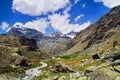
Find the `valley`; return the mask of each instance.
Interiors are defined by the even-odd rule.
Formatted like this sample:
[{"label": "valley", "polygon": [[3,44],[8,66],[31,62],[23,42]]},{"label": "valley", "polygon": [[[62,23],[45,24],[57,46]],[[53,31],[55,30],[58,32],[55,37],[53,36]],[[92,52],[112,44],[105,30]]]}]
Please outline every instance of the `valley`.
[{"label": "valley", "polygon": [[[36,30],[32,29],[25,28],[21,28],[20,29],[21,25],[16,25],[16,27],[13,27],[10,31],[5,34],[1,34],[0,37],[0,80],[120,80],[120,6],[117,6],[113,8],[99,20],[95,23],[94,23],[89,26],[84,30],[81,31],[76,34],[75,32],[72,32],[73,35],[62,35],[62,36],[57,33],[52,36],[49,36],[42,33]],[[68,36],[74,36],[74,38],[73,39]]]}]

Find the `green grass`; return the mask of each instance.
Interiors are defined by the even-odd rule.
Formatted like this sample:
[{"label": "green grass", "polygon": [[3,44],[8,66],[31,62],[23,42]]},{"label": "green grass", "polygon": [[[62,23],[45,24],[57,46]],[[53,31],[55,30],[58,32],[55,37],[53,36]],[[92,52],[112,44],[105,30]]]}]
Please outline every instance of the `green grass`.
[{"label": "green grass", "polygon": [[62,76],[69,77],[69,74],[71,73],[61,73],[63,72],[56,73],[52,72],[49,70],[45,70],[43,74],[38,77],[37,80],[48,79],[52,78],[52,80],[55,76],[62,77]]},{"label": "green grass", "polygon": [[71,54],[69,55],[58,56],[55,58],[67,59],[76,58],[78,56],[74,54]]}]

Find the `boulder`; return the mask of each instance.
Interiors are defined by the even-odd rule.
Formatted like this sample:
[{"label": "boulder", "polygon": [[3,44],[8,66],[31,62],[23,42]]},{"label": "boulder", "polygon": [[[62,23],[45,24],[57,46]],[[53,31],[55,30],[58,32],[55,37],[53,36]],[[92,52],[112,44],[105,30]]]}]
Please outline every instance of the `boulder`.
[{"label": "boulder", "polygon": [[23,59],[22,59],[19,64],[21,66],[28,66],[28,64],[27,60]]},{"label": "boulder", "polygon": [[96,59],[100,59],[99,55],[97,54],[95,54],[91,57],[95,60]]},{"label": "boulder", "polygon": [[55,72],[75,72],[69,69],[69,68],[64,65],[60,63],[56,65],[56,70],[52,71]]}]

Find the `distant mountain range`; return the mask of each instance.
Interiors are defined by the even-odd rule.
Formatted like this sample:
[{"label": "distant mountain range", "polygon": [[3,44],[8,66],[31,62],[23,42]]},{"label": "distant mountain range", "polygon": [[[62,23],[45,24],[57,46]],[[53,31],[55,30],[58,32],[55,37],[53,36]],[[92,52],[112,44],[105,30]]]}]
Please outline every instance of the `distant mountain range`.
[{"label": "distant mountain range", "polygon": [[49,35],[49,36],[54,37],[68,37],[72,39],[76,36],[77,32],[72,32],[74,31],[67,33],[68,34],[63,34],[60,32],[54,32]]},{"label": "distant mountain range", "polygon": [[27,38],[31,38],[36,40],[37,42],[37,44],[41,51],[47,53],[55,54],[65,50],[69,43],[70,43],[71,39],[72,37],[73,39],[73,35],[74,37],[76,33],[72,32],[69,33],[64,35],[62,33],[58,32],[51,33],[49,36],[44,34],[43,33],[36,30],[35,29],[25,28],[20,25],[17,25],[13,27],[7,34],[7,35],[18,36],[16,37],[23,36]]},{"label": "distant mountain range", "polygon": [[50,38],[62,38],[60,37],[65,38],[74,38],[76,34],[76,32],[71,32],[67,34],[63,35],[62,33],[58,32],[54,32],[49,35],[50,36],[43,34],[43,33],[38,31],[34,29],[26,28],[21,26],[21,25],[17,25],[12,28],[11,29],[7,34],[9,35],[18,36],[25,36],[25,37],[34,39],[38,41]]}]

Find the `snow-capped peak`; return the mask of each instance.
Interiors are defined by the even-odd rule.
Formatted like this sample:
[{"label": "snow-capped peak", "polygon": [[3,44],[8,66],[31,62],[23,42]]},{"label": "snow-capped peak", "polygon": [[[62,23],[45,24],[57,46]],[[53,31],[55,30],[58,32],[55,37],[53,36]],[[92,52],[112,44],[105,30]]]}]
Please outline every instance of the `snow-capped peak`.
[{"label": "snow-capped peak", "polygon": [[77,32],[72,32],[65,34],[60,33],[62,32],[54,32],[52,33],[48,36],[53,37],[68,37],[72,39],[76,36]]},{"label": "snow-capped peak", "polygon": [[77,32],[72,32],[74,31],[71,32],[64,35],[71,38],[72,38],[72,39],[76,36]]},{"label": "snow-capped peak", "polygon": [[21,23],[16,23],[12,26],[15,28],[24,28],[24,25]]}]

